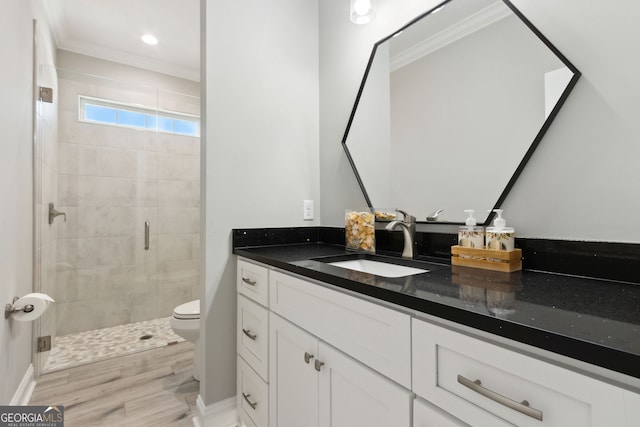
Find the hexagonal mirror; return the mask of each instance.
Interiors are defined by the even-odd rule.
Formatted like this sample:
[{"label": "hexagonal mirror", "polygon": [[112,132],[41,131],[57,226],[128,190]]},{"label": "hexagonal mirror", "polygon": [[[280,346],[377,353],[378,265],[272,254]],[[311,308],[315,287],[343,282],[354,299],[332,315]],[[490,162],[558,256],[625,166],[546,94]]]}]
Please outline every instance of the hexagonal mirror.
[{"label": "hexagonal mirror", "polygon": [[[508,1],[483,0],[449,0],[420,16],[399,30],[374,45],[342,142],[344,148],[369,207],[377,209],[401,209],[415,216],[419,222],[464,223],[466,209],[474,209],[479,224],[489,222],[493,216],[486,212],[500,206],[580,76],[580,72]],[[443,211],[434,219],[426,220],[439,210]]]}]

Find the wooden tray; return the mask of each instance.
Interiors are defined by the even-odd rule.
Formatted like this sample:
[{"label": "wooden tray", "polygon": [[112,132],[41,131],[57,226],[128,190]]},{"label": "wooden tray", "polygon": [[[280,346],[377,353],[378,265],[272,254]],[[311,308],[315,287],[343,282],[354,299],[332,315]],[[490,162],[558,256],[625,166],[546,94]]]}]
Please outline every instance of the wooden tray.
[{"label": "wooden tray", "polygon": [[512,272],[522,270],[522,253],[521,249],[515,249],[512,251],[505,251],[489,249],[482,249],[457,246],[451,246],[451,261],[452,265],[462,266],[504,272]]}]

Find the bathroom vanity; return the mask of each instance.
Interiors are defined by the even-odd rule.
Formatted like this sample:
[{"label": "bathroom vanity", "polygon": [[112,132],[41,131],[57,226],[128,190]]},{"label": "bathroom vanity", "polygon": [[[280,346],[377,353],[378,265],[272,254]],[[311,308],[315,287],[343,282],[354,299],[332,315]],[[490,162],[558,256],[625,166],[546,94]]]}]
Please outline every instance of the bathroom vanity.
[{"label": "bathroom vanity", "polygon": [[[375,257],[382,261],[420,267],[428,272],[392,278],[331,266],[330,261],[366,257],[345,251],[343,246],[319,243],[237,248],[238,324],[238,413],[248,426],[327,426],[331,425],[402,426],[629,426],[640,425],[640,367],[638,301],[640,290],[637,286],[524,271],[513,276],[474,276],[474,271],[453,269],[444,262],[404,262],[393,258]],[[599,295],[599,307],[581,308],[571,297],[582,293],[582,301]],[[617,299],[618,314],[610,312]],[[609,301],[603,298],[605,285]]]}]

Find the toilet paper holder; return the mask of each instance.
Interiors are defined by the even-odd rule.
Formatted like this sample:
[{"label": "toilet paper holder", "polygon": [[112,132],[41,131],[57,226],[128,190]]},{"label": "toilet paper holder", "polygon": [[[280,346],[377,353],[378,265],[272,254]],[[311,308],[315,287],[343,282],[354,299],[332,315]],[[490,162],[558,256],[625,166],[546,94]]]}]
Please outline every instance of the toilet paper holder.
[{"label": "toilet paper holder", "polygon": [[35,308],[34,305],[30,304],[26,304],[25,306],[21,307],[16,307],[14,306],[15,302],[20,298],[15,296],[11,304],[6,304],[5,307],[4,315],[5,319],[8,319],[11,315],[11,314],[23,311],[23,312],[28,313],[32,312]]}]

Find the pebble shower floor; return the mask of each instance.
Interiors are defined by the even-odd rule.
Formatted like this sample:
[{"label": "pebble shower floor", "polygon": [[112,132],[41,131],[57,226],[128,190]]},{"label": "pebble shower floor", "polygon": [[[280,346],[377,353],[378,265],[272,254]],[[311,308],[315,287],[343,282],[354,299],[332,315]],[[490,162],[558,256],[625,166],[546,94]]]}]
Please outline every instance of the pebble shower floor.
[{"label": "pebble shower floor", "polygon": [[162,318],[77,333],[56,337],[52,349],[44,367],[43,372],[50,372],[120,356],[160,347],[184,341],[184,339],[175,334],[171,328],[169,322],[170,317]]}]

